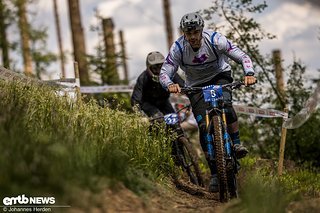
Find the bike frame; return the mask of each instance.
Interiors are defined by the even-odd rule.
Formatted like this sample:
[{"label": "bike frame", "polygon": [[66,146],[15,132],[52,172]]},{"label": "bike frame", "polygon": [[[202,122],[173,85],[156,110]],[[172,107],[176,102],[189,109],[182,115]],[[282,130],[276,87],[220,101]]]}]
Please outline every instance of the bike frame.
[{"label": "bike frame", "polygon": [[201,186],[203,186],[203,179],[202,177],[200,168],[198,164],[198,158],[196,157],[196,153],[195,153],[189,140],[185,137],[184,132],[181,128],[176,126],[183,121],[179,115],[180,112],[186,109],[188,112],[192,106],[188,105],[185,106],[174,113],[167,114],[163,116],[157,117],[150,120],[152,121],[160,119],[163,119],[165,123],[168,128],[173,128],[175,133],[177,134],[177,138],[173,141],[173,144],[176,148],[178,160],[179,160],[181,164],[180,166],[183,168],[190,178],[190,181],[195,184]]},{"label": "bike frame", "polygon": [[208,131],[207,138],[208,156],[210,160],[214,160],[214,152],[212,142],[213,141],[212,134],[209,134],[209,127],[211,120],[212,115],[216,114],[217,115],[221,116],[222,120],[223,132],[223,138],[226,156],[225,155],[226,159],[231,159],[232,155],[232,142],[227,130],[226,110],[224,107],[224,103],[222,89],[225,86],[221,85],[209,85],[211,86],[203,87],[202,90],[204,96],[205,102],[209,102],[212,107],[212,109],[207,109],[206,112],[206,127]]}]

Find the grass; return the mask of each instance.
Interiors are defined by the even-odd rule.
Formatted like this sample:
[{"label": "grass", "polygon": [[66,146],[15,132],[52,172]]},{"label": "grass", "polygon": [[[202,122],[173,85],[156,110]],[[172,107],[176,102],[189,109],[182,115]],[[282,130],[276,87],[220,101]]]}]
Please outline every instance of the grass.
[{"label": "grass", "polygon": [[[240,192],[240,199],[232,205],[230,205],[224,212],[242,212],[255,213],[253,212],[271,213],[286,212],[286,209],[291,202],[301,200],[307,198],[313,198],[320,197],[320,174],[311,171],[307,169],[300,168],[290,171],[285,171],[285,173],[279,177],[272,166],[267,166],[266,162],[264,162],[259,165],[259,159],[252,157],[247,157],[241,160],[242,170],[239,175],[244,179]],[[268,162],[274,164],[271,160]]]},{"label": "grass", "polygon": [[47,194],[58,197],[67,194],[66,190],[72,185],[85,188],[96,189],[98,181],[103,180],[105,185],[111,186],[120,181],[128,188],[137,193],[146,192],[152,184],[150,180],[160,179],[170,173],[172,169],[172,162],[170,158],[170,147],[164,134],[152,135],[147,133],[148,123],[141,122],[141,118],[137,115],[100,107],[93,101],[86,103],[70,101],[68,98],[59,96],[50,88],[46,86],[27,85],[21,82],[9,83],[0,81],[1,96],[0,109],[0,148],[2,152],[0,159],[1,174],[0,179],[1,197],[8,196],[16,196],[22,194],[43,196]]}]

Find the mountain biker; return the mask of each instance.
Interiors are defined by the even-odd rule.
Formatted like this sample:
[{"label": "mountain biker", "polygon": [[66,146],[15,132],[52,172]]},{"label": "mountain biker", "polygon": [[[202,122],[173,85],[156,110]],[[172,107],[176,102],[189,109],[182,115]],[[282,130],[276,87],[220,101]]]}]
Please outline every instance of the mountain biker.
[{"label": "mountain biker", "polygon": [[[159,76],[161,67],[165,59],[161,53],[157,51],[153,51],[148,54],[146,58],[146,70],[143,71],[138,78],[134,87],[133,92],[131,96],[131,105],[146,114],[150,118],[158,118],[170,113],[175,113],[175,110],[171,104],[169,100],[170,96],[170,92],[163,88],[159,81]],[[185,81],[176,73],[171,80],[178,85],[183,86]],[[178,135],[182,135],[184,134],[179,123],[176,127]],[[172,154],[175,155],[175,149],[173,146]]]},{"label": "mountain biker", "polygon": [[[228,62],[229,57],[236,62],[242,64],[244,72],[244,82],[246,86],[250,85],[255,83],[254,71],[251,59],[248,55],[236,46],[223,35],[221,33],[210,30],[204,30],[204,21],[200,15],[196,13],[188,13],[181,18],[180,25],[180,29],[184,34],[176,40],[171,47],[164,63],[161,69],[160,76],[160,82],[162,86],[172,93],[177,93],[181,92],[181,86],[173,82],[172,79],[179,67],[185,72],[186,78],[185,86],[194,86],[201,87],[211,85],[216,85],[230,83],[233,81],[230,64]],[[193,94],[188,94],[191,104],[193,112],[198,124],[201,146],[206,156],[211,172],[211,180],[209,186],[209,192],[218,192],[218,187],[217,168],[215,162],[210,161],[207,154],[206,137],[205,111],[208,105],[204,100],[202,92],[191,93]],[[236,154],[239,159],[245,156],[249,152],[244,146],[240,144],[239,128],[236,114],[232,106],[232,95],[231,91],[227,89],[223,89],[223,95],[226,102],[227,100],[227,129],[234,144],[234,149]]]},{"label": "mountain biker", "polygon": [[[143,71],[138,78],[134,87],[133,92],[131,96],[131,105],[137,108],[145,113],[149,117],[159,117],[170,113],[174,113],[175,111],[169,100],[170,92],[162,87],[159,81],[159,76],[161,67],[165,59],[161,53],[157,51],[153,51],[148,54],[146,58],[146,70]],[[171,80],[178,85],[183,86],[185,81],[176,73]]]}]

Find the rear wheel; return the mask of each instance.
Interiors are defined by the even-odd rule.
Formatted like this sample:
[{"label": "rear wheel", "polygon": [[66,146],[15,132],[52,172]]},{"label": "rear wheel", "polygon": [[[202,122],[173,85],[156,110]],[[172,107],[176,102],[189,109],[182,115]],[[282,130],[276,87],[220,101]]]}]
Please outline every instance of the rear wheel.
[{"label": "rear wheel", "polygon": [[216,115],[215,114],[212,118],[213,125],[214,135],[214,143],[213,141],[215,153],[215,157],[217,168],[219,183],[219,188],[220,202],[227,202],[228,200],[228,182],[226,170],[225,152],[223,140],[222,127],[222,121],[220,116]]},{"label": "rear wheel", "polygon": [[180,157],[181,165],[183,169],[187,174],[189,178],[192,183],[200,186],[204,186],[204,184],[202,174],[199,165],[199,160],[197,155],[191,143],[188,139],[184,137],[179,137],[178,142],[183,146],[179,146],[181,150],[182,155]]}]

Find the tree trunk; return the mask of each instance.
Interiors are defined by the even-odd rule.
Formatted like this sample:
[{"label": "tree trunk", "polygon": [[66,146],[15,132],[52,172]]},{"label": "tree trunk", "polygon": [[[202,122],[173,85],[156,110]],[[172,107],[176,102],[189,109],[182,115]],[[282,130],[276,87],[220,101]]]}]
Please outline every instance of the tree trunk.
[{"label": "tree trunk", "polygon": [[119,33],[121,49],[121,55],[122,63],[124,71],[124,84],[128,84],[129,82],[129,78],[127,62],[127,58],[126,53],[125,44],[123,36],[123,31],[121,30],[120,29]]},{"label": "tree trunk", "polygon": [[19,25],[21,41],[22,51],[24,67],[24,71],[25,75],[30,76],[32,75],[32,59],[30,49],[30,43],[29,30],[28,32],[29,27],[26,11],[26,0],[17,0],[16,3],[17,3],[18,11]]},{"label": "tree trunk", "polygon": [[61,31],[60,24],[60,20],[58,12],[57,0],[53,0],[54,6],[55,23],[56,27],[58,42],[60,56],[61,70],[61,77],[64,78],[66,77],[65,68],[65,63],[63,49],[62,42]]},{"label": "tree trunk", "polygon": [[9,44],[7,39],[6,30],[7,26],[5,22],[5,11],[6,9],[4,3],[3,5],[3,0],[0,0],[0,43],[2,51],[2,58],[3,66],[8,69],[10,69],[9,51]]},{"label": "tree trunk", "polygon": [[163,7],[165,23],[165,27],[167,36],[167,44],[169,50],[173,42],[173,34],[172,25],[170,9],[170,0],[163,0]]},{"label": "tree trunk", "polygon": [[68,0],[71,29],[73,43],[74,59],[78,63],[79,67],[80,82],[83,86],[89,84],[89,80],[88,67],[86,56],[85,42],[83,30],[82,26],[81,21],[80,9],[79,0]]},{"label": "tree trunk", "polygon": [[102,75],[102,79],[103,83],[114,85],[119,83],[119,76],[117,71],[116,58],[115,48],[113,32],[114,27],[113,23],[112,18],[102,19],[103,31],[105,46],[106,67],[105,71]]}]

